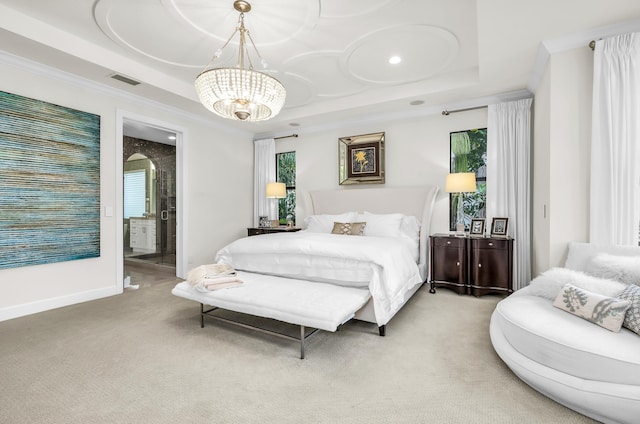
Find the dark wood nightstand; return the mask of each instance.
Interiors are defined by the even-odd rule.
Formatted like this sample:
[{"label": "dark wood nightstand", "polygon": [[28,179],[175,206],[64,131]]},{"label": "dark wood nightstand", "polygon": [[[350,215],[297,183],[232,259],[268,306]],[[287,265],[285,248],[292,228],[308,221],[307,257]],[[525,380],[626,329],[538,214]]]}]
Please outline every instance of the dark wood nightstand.
[{"label": "dark wood nightstand", "polygon": [[280,227],[261,227],[247,228],[247,232],[248,236],[253,236],[263,234],[275,233],[286,232],[296,232],[302,229],[298,227],[278,226]]},{"label": "dark wood nightstand", "polygon": [[513,260],[512,256],[513,248],[513,239],[509,238],[468,238],[468,245],[469,269],[469,283],[470,295],[479,296],[490,293],[505,293],[509,294],[513,292]]},{"label": "dark wood nightstand", "polygon": [[430,292],[435,293],[435,287],[447,287],[459,294],[468,294],[467,271],[466,244],[465,238],[440,234],[431,236],[431,269]]},{"label": "dark wood nightstand", "polygon": [[431,276],[430,281],[430,292],[435,293],[435,287],[445,287],[453,290],[459,294],[468,294],[479,296],[491,293],[509,294],[513,292],[513,239],[507,238],[459,237],[447,234],[435,234],[430,237]]}]

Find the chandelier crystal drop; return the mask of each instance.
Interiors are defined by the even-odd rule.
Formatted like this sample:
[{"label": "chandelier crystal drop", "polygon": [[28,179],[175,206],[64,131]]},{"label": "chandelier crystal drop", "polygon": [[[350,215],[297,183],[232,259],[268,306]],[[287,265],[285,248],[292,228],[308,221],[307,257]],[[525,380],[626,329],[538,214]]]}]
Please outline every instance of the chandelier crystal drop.
[{"label": "chandelier crystal drop", "polygon": [[[276,79],[266,73],[255,71],[247,49],[246,42],[247,36],[261,63],[265,64],[244,24],[244,14],[251,10],[251,6],[248,2],[241,0],[235,0],[234,7],[240,14],[237,28],[221,49],[218,49],[209,63],[201,73],[196,77],[195,84],[196,91],[201,102],[207,109],[223,118],[246,121],[262,121],[275,117],[280,111],[284,104],[286,96],[286,91],[283,85]],[[215,68],[214,63],[237,32],[239,36],[238,60],[237,67],[231,68]],[[245,69],[245,60],[249,66]]]}]

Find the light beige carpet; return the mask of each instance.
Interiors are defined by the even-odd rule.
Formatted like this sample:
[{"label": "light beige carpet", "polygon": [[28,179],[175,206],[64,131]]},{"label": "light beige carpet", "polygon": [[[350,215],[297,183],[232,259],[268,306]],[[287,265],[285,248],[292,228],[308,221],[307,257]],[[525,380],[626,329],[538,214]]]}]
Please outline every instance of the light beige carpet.
[{"label": "light beige carpet", "polygon": [[493,351],[488,334],[489,317],[500,297],[490,296],[479,298],[457,295],[443,288],[432,296],[424,286],[387,327],[387,337],[379,337],[375,325],[351,321],[336,333],[319,332],[308,341],[305,361],[299,359],[299,344],[215,321],[207,321],[204,329],[199,328],[199,305],[169,294],[175,282],[168,280],[117,296],[0,323],[0,423],[401,423],[589,423],[593,421],[542,396],[515,377]]}]

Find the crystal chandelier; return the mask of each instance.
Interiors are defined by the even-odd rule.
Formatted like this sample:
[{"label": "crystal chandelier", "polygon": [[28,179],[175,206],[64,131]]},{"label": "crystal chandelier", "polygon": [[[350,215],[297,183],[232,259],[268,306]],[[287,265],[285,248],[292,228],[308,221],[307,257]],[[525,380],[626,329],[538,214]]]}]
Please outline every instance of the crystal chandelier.
[{"label": "crystal chandelier", "polygon": [[[263,72],[255,71],[246,44],[247,36],[262,64],[267,67],[244,24],[244,14],[251,10],[251,6],[247,1],[236,0],[233,7],[240,13],[237,27],[222,48],[217,51],[214,56],[201,73],[196,77],[195,86],[200,101],[207,109],[224,118],[245,121],[262,121],[277,116],[285,102],[286,92],[284,87],[279,81]],[[214,61],[219,58],[223,50],[238,32],[239,34],[238,66],[231,68],[213,68]],[[245,69],[245,60],[249,65]]]}]

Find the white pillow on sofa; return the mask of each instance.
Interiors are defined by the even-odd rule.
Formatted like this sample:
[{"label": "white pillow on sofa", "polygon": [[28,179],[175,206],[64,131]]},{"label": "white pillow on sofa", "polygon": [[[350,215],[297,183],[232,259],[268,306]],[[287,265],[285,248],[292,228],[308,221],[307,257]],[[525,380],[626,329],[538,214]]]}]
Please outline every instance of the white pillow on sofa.
[{"label": "white pillow on sofa", "polygon": [[564,268],[551,268],[532,280],[527,289],[528,294],[546,298],[553,301],[566,284],[571,284],[580,288],[609,297],[615,297],[625,289],[626,285],[618,281],[600,278],[582,272]]},{"label": "white pillow on sofa", "polygon": [[585,267],[585,272],[589,274],[597,277],[610,279],[622,282],[626,284],[640,284],[640,256],[620,256],[604,253],[600,253],[590,258]]},{"label": "white pillow on sofa", "polygon": [[585,270],[587,264],[591,258],[600,253],[605,253],[620,256],[640,256],[640,247],[632,246],[615,246],[581,242],[569,242],[568,255],[565,264],[565,268],[581,271]]}]

